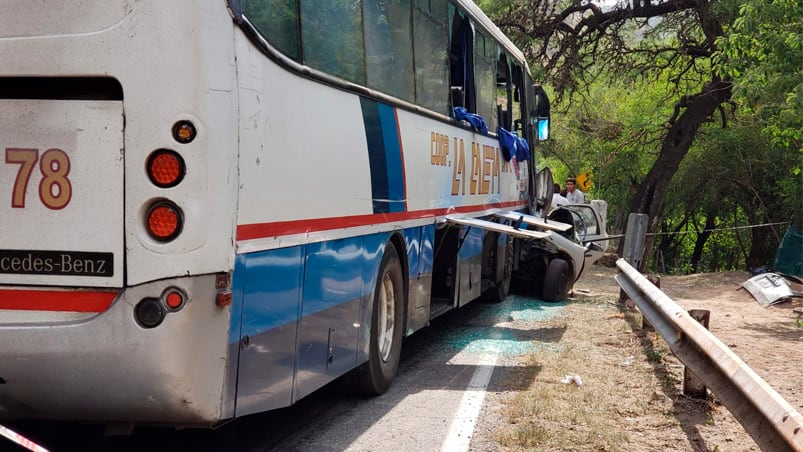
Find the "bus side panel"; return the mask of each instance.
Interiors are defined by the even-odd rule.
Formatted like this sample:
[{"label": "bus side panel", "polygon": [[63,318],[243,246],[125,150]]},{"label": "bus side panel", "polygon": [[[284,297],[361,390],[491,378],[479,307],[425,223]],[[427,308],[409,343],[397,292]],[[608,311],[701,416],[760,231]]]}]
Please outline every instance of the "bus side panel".
[{"label": "bus side panel", "polygon": [[458,295],[457,306],[462,306],[477,298],[481,295],[482,252],[483,250],[483,231],[476,228],[470,228],[465,237],[458,253],[458,269],[457,273],[459,294]]},{"label": "bus side panel", "polygon": [[376,268],[381,259],[382,251],[388,235],[381,234],[341,239],[307,245],[304,286],[298,348],[298,357],[294,401],[300,399],[356,366],[358,353],[363,357],[367,356],[367,337],[370,322],[360,322],[362,318],[370,319],[371,309],[362,307],[372,299]]},{"label": "bus side panel", "polygon": [[431,209],[446,208],[448,214],[454,208],[458,214],[498,207],[515,210],[524,206],[527,184],[527,162],[505,161],[500,154],[498,139],[449,125],[402,109],[397,109],[400,137],[404,150],[404,165],[407,182],[406,200],[409,212],[425,212]]},{"label": "bus side panel", "polygon": [[433,268],[434,242],[434,224],[423,227],[405,230],[405,241],[407,245],[409,283],[408,288],[408,307],[406,317],[405,335],[409,335],[429,324],[430,316],[430,304]]},{"label": "bus side panel", "polygon": [[297,333],[301,296],[304,250],[302,246],[240,255],[234,279],[243,278],[243,292],[241,332],[232,343],[240,346],[237,392],[236,415],[242,415],[291,405]]},{"label": "bus side panel", "polygon": [[237,61],[239,83],[240,121],[240,180],[238,225],[269,224],[269,231],[263,234],[272,247],[279,247],[287,243],[287,235],[302,227],[304,233],[314,231],[319,222],[337,227],[346,217],[372,214],[371,170],[361,107],[359,97],[300,77],[277,66],[246,41],[238,40]]},{"label": "bus side panel", "polygon": [[236,33],[236,43],[240,116],[239,137],[240,160],[237,238],[239,249],[258,250],[365,233],[419,226],[431,219],[450,213],[474,216],[493,208],[515,209],[524,208],[527,182],[526,162],[506,162],[501,156],[497,139],[413,112],[304,78],[277,65],[266,57],[241,33]]}]

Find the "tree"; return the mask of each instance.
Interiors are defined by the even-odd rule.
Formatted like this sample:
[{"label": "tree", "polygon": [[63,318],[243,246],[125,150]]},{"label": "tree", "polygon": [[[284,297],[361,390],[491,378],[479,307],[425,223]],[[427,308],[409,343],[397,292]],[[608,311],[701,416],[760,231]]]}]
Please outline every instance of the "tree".
[{"label": "tree", "polygon": [[794,219],[799,226],[803,225],[803,219],[799,215],[803,210],[803,176],[801,172],[801,156],[803,152],[803,4],[797,0],[756,0],[741,4],[738,17],[726,35],[719,38],[717,44],[721,49],[715,56],[716,68],[720,76],[736,78],[736,96],[744,106],[743,115],[754,114],[761,122],[761,130],[772,146],[774,154],[773,166],[782,176],[775,187],[782,198],[780,208],[788,212],[797,213],[798,217]]},{"label": "tree", "polygon": [[702,126],[712,120],[717,112],[724,125],[726,116],[723,108],[732,98],[732,81],[712,69],[711,57],[717,50],[717,39],[723,35],[723,23],[728,24],[734,20],[732,3],[728,1],[683,0],[618,2],[613,8],[604,10],[596,4],[581,0],[554,2],[546,0],[511,0],[497,5],[491,12],[496,21],[522,46],[530,59],[542,64],[544,74],[555,87],[558,97],[565,95],[582,97],[586,88],[595,77],[605,74],[618,78],[653,80],[664,78],[668,81],[666,98],[674,97],[674,107],[664,123],[660,147],[651,168],[641,180],[635,180],[636,189],[630,205],[630,211],[649,214],[652,232],[660,225],[664,194]]}]

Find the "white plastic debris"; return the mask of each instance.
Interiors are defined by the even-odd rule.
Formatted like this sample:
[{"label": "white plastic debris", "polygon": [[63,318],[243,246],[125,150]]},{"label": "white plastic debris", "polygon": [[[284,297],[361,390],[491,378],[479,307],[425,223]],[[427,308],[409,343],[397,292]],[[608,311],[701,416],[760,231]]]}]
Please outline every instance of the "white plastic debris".
[{"label": "white plastic debris", "polygon": [[574,384],[580,387],[583,383],[581,377],[578,375],[565,375],[561,380],[562,383],[567,384]]},{"label": "white plastic debris", "polygon": [[633,355],[629,355],[624,361],[620,363],[620,366],[625,367],[632,365],[634,361],[635,357]]}]

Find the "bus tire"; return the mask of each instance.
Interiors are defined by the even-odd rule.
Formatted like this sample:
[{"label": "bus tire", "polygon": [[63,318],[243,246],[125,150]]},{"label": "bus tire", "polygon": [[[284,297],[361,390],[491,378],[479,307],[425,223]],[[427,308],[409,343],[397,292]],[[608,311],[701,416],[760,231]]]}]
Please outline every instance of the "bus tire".
[{"label": "bus tire", "polygon": [[498,289],[499,300],[502,301],[509,295],[511,289],[512,281],[514,258],[514,251],[513,238],[509,236],[505,249],[503,273],[503,277],[498,283],[499,291]]},{"label": "bus tire", "polygon": [[512,240],[509,236],[505,236],[506,243],[503,248],[503,253],[500,253],[499,241],[499,233],[490,233],[485,236],[483,243],[483,248],[482,291],[481,298],[485,301],[493,303],[497,303],[501,302],[506,298],[510,291],[512,277],[513,263],[513,247]]},{"label": "bus tire", "polygon": [[542,295],[543,301],[553,302],[563,300],[567,297],[572,285],[569,273],[569,265],[564,259],[556,258],[550,261],[544,276]]},{"label": "bus tire", "polygon": [[400,356],[403,330],[404,282],[401,264],[395,246],[389,243],[386,247],[380,266],[373,298],[373,306],[371,318],[368,361],[361,366],[359,374],[359,391],[365,395],[370,396],[379,395],[387,391],[397,374]]},{"label": "bus tire", "polygon": [[503,260],[500,265],[502,266],[501,271],[500,280],[495,283],[494,287],[491,291],[489,299],[493,302],[503,302],[510,292],[512,280],[514,251],[513,248],[513,240],[508,236],[504,251],[504,255],[500,256],[496,252],[495,260],[501,259]]}]

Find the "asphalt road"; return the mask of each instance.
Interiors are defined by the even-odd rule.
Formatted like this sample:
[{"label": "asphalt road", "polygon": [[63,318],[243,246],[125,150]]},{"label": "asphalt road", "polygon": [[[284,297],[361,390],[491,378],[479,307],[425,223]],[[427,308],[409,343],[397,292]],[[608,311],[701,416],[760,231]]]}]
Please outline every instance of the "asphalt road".
[{"label": "asphalt road", "polygon": [[[174,451],[178,450],[244,452],[293,451],[458,451],[485,449],[494,424],[499,422],[483,404],[486,386],[505,391],[502,367],[518,366],[517,359],[538,342],[537,320],[560,313],[562,303],[546,304],[514,295],[499,305],[478,302],[434,320],[431,325],[405,340],[399,373],[391,389],[380,397],[364,398],[351,394],[348,376],[321,389],[290,408],[240,418],[215,430],[208,430],[136,427],[132,436],[106,437],[101,427],[71,423],[35,422],[3,423],[52,451]],[[0,437],[0,450],[23,450]]]}]

